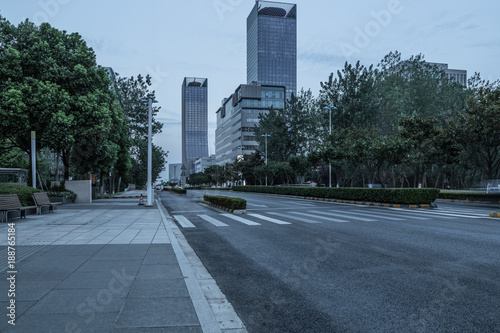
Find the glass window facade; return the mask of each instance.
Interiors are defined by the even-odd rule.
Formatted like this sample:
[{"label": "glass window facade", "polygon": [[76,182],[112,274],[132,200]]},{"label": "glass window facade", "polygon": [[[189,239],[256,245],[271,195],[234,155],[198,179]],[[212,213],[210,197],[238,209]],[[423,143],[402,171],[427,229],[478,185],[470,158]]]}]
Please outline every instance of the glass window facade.
[{"label": "glass window facade", "polygon": [[186,167],[186,176],[192,172],[193,161],[200,158],[208,156],[208,80],[205,78],[185,78],[182,87],[182,155],[183,163]]},{"label": "glass window facade", "polygon": [[285,87],[281,86],[240,85],[230,97],[223,100],[221,108],[217,112],[216,147],[216,160],[218,164],[222,164],[236,160],[237,156],[241,154],[250,154],[258,149],[258,143],[254,133],[254,128],[259,124],[259,113],[267,113],[270,107],[277,109],[283,109],[285,102]]},{"label": "glass window facade", "polygon": [[286,98],[289,99],[292,93],[296,94],[297,84],[297,37],[296,14],[296,4],[291,4],[261,1],[257,1],[252,11],[247,19],[247,80],[249,85],[254,81],[261,85],[269,85],[282,86],[286,87]]}]

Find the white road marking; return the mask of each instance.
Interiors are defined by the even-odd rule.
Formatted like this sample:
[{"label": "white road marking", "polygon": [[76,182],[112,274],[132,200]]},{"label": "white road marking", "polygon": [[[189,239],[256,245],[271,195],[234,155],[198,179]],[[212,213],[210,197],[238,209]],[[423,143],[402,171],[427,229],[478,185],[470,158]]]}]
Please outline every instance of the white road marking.
[{"label": "white road marking", "polygon": [[228,225],[218,220],[207,215],[197,215],[201,218],[207,221],[215,226],[221,227],[228,226]]},{"label": "white road marking", "polygon": [[296,214],[308,217],[313,217],[311,218],[319,219],[336,222],[339,223],[349,223],[349,221],[337,219],[329,217],[325,217],[314,215],[315,213],[314,211],[312,214],[308,214],[299,212],[291,212],[292,214]]},{"label": "white road marking", "polygon": [[357,214],[353,213],[345,214],[339,213],[336,211],[326,212],[322,212],[318,211],[317,214],[321,214],[331,216],[337,216],[341,217],[346,218],[368,222],[374,222],[378,220],[376,220],[371,218],[367,218],[352,216],[353,215],[359,215],[366,216],[366,214]]},{"label": "white road marking", "polygon": [[250,226],[260,225],[260,223],[257,223],[240,217],[232,214],[221,214],[224,216],[232,219]]},{"label": "white road marking", "polygon": [[323,223],[321,222],[315,221],[308,219],[296,216],[292,216],[290,215],[273,212],[267,212],[270,214],[282,217],[288,218],[299,221],[307,223],[316,224]]},{"label": "white road marking", "polygon": [[269,217],[257,214],[249,214],[249,216],[255,217],[261,219],[274,223],[282,225],[288,224],[292,224],[288,222],[286,222]]},{"label": "white road marking", "polygon": [[180,225],[184,228],[196,228],[196,226],[191,223],[187,218],[182,215],[173,215],[173,216]]}]

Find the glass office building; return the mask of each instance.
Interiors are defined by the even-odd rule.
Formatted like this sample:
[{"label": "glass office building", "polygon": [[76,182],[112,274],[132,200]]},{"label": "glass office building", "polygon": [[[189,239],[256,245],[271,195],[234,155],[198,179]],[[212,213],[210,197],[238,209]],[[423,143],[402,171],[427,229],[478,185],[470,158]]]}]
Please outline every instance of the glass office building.
[{"label": "glass office building", "polygon": [[194,163],[196,159],[208,156],[208,79],[202,78],[186,77],[183,82],[182,87],[182,162],[185,169],[185,175],[186,177],[193,173]]},{"label": "glass office building", "polygon": [[259,147],[254,131],[259,122],[259,113],[265,114],[269,112],[269,108],[279,109],[283,109],[285,105],[285,87],[260,85],[253,84],[247,85],[242,84],[237,88],[233,94],[223,100],[221,106],[217,112],[217,125],[215,141],[216,145],[216,163],[221,165],[235,161],[239,155],[249,155],[256,151]]},{"label": "glass office building", "polygon": [[247,20],[247,83],[257,82],[260,85],[267,85],[282,86],[286,87],[286,96],[288,100],[292,93],[296,94],[297,84],[297,36],[296,13],[296,5],[294,4],[264,1],[257,1]]}]

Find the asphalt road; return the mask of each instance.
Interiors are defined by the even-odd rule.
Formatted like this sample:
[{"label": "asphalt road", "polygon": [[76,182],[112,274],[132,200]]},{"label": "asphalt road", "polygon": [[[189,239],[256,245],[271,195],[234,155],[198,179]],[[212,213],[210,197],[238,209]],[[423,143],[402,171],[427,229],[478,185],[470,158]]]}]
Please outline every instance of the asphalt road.
[{"label": "asphalt road", "polygon": [[500,332],[500,219],[488,218],[493,207],[470,204],[439,203],[437,209],[396,209],[321,202],[259,194],[208,191],[207,193],[242,197],[248,201],[248,214],[236,216],[199,205],[205,191],[189,191],[187,196],[161,192],[163,203],[174,217],[186,238],[232,304],[249,331],[254,333],[281,332]]}]

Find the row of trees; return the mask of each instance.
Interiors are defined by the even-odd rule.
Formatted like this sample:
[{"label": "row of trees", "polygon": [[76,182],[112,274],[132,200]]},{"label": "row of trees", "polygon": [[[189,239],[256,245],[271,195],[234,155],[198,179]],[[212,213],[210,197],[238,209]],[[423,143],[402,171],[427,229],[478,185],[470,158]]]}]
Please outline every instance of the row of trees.
[{"label": "row of trees", "polygon": [[[310,91],[302,90],[288,102],[284,110],[271,109],[260,117],[259,125],[255,129],[255,135],[260,144],[260,151],[225,168],[237,171],[227,175],[225,181],[239,175],[249,184],[263,184],[267,175],[269,184],[300,183],[308,180],[323,184],[328,184],[328,163],[332,164],[333,184],[340,186],[364,186],[372,184],[395,187],[410,187],[469,188],[483,180],[500,178],[500,82],[484,82],[477,73],[470,79],[467,88],[458,83],[450,81],[444,72],[434,65],[424,61],[423,56],[419,55],[403,60],[399,52],[391,52],[376,66],[365,67],[358,62],[354,64],[346,63],[343,69],[329,76],[328,80],[321,83],[321,91],[316,98]],[[268,134],[268,165],[264,165],[265,148],[263,134]],[[329,135],[329,111],[324,106],[336,106],[331,111],[333,134]],[[218,174],[209,169],[205,175],[208,181],[216,183],[212,175]]]},{"label": "row of trees", "polygon": [[[30,131],[36,131],[38,149],[45,160],[37,166],[46,165],[51,171],[41,170],[51,178],[56,177],[60,160],[64,167],[64,180],[82,178],[90,173],[100,176],[101,184],[109,184],[107,177],[111,176],[113,189],[122,187],[121,184],[134,183],[141,186],[146,180],[146,150],[144,138],[147,134],[148,106],[140,100],[149,97],[154,98],[155,93],[148,90],[152,78],[139,76],[112,80],[108,71],[96,63],[95,53],[78,34],[59,30],[45,23],[38,26],[27,20],[15,27],[0,15],[0,167],[22,167],[29,163],[30,149]],[[154,145],[153,178],[164,169],[166,154],[160,147]],[[161,133],[162,124],[155,120],[152,133]],[[154,108],[153,115],[158,114],[159,108]]]}]

